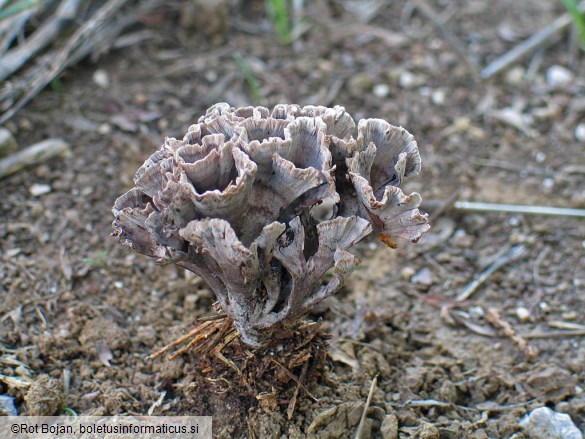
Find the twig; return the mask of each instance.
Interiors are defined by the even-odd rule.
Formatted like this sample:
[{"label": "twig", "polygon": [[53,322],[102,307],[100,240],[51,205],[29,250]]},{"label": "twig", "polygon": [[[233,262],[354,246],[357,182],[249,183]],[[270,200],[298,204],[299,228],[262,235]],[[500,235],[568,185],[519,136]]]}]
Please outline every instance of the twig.
[{"label": "twig", "polygon": [[367,398],[361,418],[356,432],[355,439],[362,439],[362,435],[368,408],[369,408],[377,382],[377,374],[372,380],[372,381]]},{"label": "twig", "polygon": [[300,388],[300,383],[305,379],[308,368],[309,362],[308,360],[304,362],[302,368],[301,373],[299,377],[299,382],[297,385],[287,408],[287,416],[289,421],[292,419],[297,400],[298,395]]},{"label": "twig", "polygon": [[22,31],[27,22],[33,15],[34,10],[30,9],[19,12],[18,16],[14,17],[9,20],[0,21],[0,56],[2,56],[9,50],[12,43]]},{"label": "twig", "polygon": [[[480,75],[483,79],[487,79],[500,72],[529,54],[535,50],[550,43],[569,27],[572,22],[572,18],[569,13],[565,13],[543,29],[534,34],[529,38],[521,43],[505,54],[497,58],[481,71]],[[585,11],[585,2],[581,2],[579,6],[580,11]]]},{"label": "twig", "polygon": [[148,359],[155,359],[169,351],[175,347],[183,343],[192,338],[197,334],[212,325],[213,325],[213,322],[205,322],[200,325],[196,327],[187,334],[177,339],[171,343],[167,345],[158,351],[150,355]]},{"label": "twig", "polygon": [[518,244],[502,254],[478,276],[474,278],[471,282],[466,285],[463,289],[456,297],[456,302],[462,302],[468,299],[477,289],[480,286],[496,271],[506,265],[523,256],[526,252],[526,246],[523,244]]},{"label": "twig", "polygon": [[563,321],[550,321],[547,323],[549,327],[557,329],[574,330],[581,331],[585,331],[585,325],[580,324],[578,323]]},{"label": "twig", "polygon": [[525,339],[539,338],[553,338],[568,337],[585,336],[585,330],[570,330],[566,331],[541,332],[534,332],[520,335]]},{"label": "twig", "polygon": [[461,201],[457,201],[449,204],[450,198],[446,200],[425,200],[421,206],[426,210],[444,209],[447,210],[453,209],[463,211],[489,212],[506,213],[512,213],[532,215],[559,216],[580,217],[585,217],[585,209],[563,208],[548,206],[515,205],[483,202]]},{"label": "twig", "polygon": [[199,317],[197,320],[199,322],[204,322],[218,320],[226,318],[228,316],[225,314],[219,314],[215,315],[212,315]]},{"label": "twig", "polygon": [[533,359],[538,355],[538,351],[527,342],[525,338],[517,334],[509,323],[501,318],[499,311],[494,308],[489,308],[485,316],[486,320],[503,333],[507,337],[511,339],[513,343],[517,345],[520,350],[527,359]]},{"label": "twig", "polygon": [[13,174],[28,166],[35,165],[57,156],[66,156],[70,154],[70,147],[68,143],[61,139],[49,139],[28,147],[21,151],[0,160],[0,179]]},{"label": "twig", "polygon": [[301,381],[290,372],[286,367],[279,362],[273,358],[269,359],[281,368],[289,378],[293,380],[314,402],[318,402],[318,399],[309,392],[307,388],[303,385]]},{"label": "twig", "polygon": [[[54,51],[42,62],[25,73],[23,83],[9,89],[8,94],[11,99],[22,92],[23,94],[5,112],[0,115],[0,124],[4,123],[35,96],[60,73],[67,67],[80,60],[92,51],[102,50],[110,43],[112,38],[117,36],[124,28],[136,21],[137,17],[127,18],[116,17],[117,12],[131,0],[109,0],[102,5],[68,40],[64,47],[58,51]],[[0,96],[0,101],[7,100],[7,96]]]},{"label": "twig", "polygon": [[10,51],[4,55],[0,61],[0,81],[2,81],[16,71],[41,50],[54,40],[59,34],[61,30],[73,20],[77,14],[80,4],[80,0],[62,0],[54,17],[53,17],[45,23],[28,39],[26,43]]},{"label": "twig", "polygon": [[454,208],[460,210],[494,212],[514,213],[540,215],[559,216],[585,217],[585,209],[560,208],[556,207],[546,206],[514,205],[506,204],[499,204],[479,202],[458,201],[454,203]]},{"label": "twig", "polygon": [[546,246],[541,251],[537,256],[534,261],[532,272],[533,277],[533,281],[537,289],[540,289],[540,284],[544,284],[548,286],[556,285],[556,280],[552,279],[543,279],[540,275],[539,270],[540,272],[540,266],[550,251],[550,247]]}]

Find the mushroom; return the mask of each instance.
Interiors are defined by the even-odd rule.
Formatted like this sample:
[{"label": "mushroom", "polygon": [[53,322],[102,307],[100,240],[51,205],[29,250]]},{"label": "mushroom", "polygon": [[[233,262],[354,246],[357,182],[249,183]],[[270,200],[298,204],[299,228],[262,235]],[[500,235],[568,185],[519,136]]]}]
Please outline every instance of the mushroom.
[{"label": "mushroom", "polygon": [[[343,107],[276,105],[272,111],[263,107],[232,108],[224,102],[211,107],[188,131],[182,140],[167,138],[161,148],[150,156],[135,174],[135,187],[117,199],[113,207],[115,235],[137,252],[155,258],[162,263],[174,263],[200,276],[214,292],[224,312],[231,318],[242,341],[253,348],[270,343],[271,334],[280,327],[290,326],[318,303],[338,291],[360,260],[349,250],[370,234],[375,234],[391,246],[397,237],[415,242],[428,228],[427,217],[418,211],[422,199],[418,193],[404,194],[399,186],[407,179],[419,173],[421,161],[416,142],[406,130],[379,119],[363,119],[357,125]],[[314,215],[314,207],[328,202],[330,207],[328,215]]]}]

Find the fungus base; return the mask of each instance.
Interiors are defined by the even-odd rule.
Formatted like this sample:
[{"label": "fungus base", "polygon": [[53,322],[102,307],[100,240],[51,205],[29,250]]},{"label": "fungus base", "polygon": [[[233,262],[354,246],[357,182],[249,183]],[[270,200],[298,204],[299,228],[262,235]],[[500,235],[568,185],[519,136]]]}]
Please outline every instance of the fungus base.
[{"label": "fungus base", "polygon": [[[290,419],[294,412],[297,401],[307,398],[315,400],[309,389],[312,383],[320,381],[324,378],[327,351],[326,342],[328,336],[322,333],[318,323],[310,322],[301,322],[290,328],[280,328],[269,345],[261,348],[252,349],[241,341],[232,322],[227,318],[220,318],[215,320],[204,322],[185,337],[180,338],[152,356],[158,356],[178,346],[183,345],[169,357],[174,358],[181,354],[193,356],[190,377],[192,383],[185,392],[190,403],[209,411],[204,414],[216,413],[213,401],[217,399],[221,400],[225,411],[225,401],[230,401],[230,415],[240,420],[246,419],[247,411],[257,409],[261,410],[280,411]],[[230,424],[235,421],[229,417],[217,416],[213,422]]]}]

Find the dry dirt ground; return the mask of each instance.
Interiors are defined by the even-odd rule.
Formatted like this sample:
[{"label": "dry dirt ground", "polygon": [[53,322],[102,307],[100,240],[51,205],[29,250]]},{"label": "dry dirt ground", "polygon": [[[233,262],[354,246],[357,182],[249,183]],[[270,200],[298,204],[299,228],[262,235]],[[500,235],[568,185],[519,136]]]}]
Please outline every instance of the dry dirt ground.
[{"label": "dry dirt ground", "polygon": [[[279,44],[264,14],[262,2],[246,2],[217,23],[202,29],[198,14],[179,20],[179,1],[143,20],[143,41],[65,71],[58,87],[48,88],[7,124],[22,147],[52,136],[69,141],[73,152],[0,181],[0,394],[12,396],[18,413],[51,413],[68,406],[80,414],[204,414],[217,415],[215,433],[221,437],[292,437],[353,438],[373,379],[377,376],[363,438],[526,438],[517,421],[536,407],[546,406],[569,414],[576,425],[585,430],[585,222],[578,218],[461,211],[435,208],[455,193],[462,200],[585,208],[585,85],[585,58],[566,35],[547,49],[537,51],[505,73],[486,81],[479,80],[473,65],[483,66],[565,12],[560,1],[540,0],[530,2],[441,0],[426,2],[438,11],[439,30],[411,2],[393,1],[365,14],[375,2],[320,1],[305,6],[307,30],[292,47]],[[190,357],[150,360],[146,356],[191,329],[197,317],[209,315],[214,298],[203,283],[172,266],[162,267],[122,246],[110,236],[113,200],[132,186],[133,173],[167,136],[180,137],[208,106],[222,100],[234,105],[290,103],[344,106],[355,118],[380,117],[408,129],[418,139],[424,170],[406,189],[420,192],[432,217],[432,231],[416,245],[402,242],[396,251],[373,241],[361,247],[362,264],[344,290],[308,318],[323,320],[323,329],[331,334],[326,378],[309,386],[318,403],[301,392],[293,420],[287,420],[286,403],[275,410],[254,407],[239,412],[219,395],[200,395],[193,381]],[[487,278],[465,302],[454,298],[493,262],[509,255],[512,248],[525,250]],[[31,195],[34,184],[50,185],[49,193]],[[258,84],[256,90],[246,78],[241,58]],[[53,404],[34,399],[50,390]],[[506,322],[518,337],[505,336]]]}]

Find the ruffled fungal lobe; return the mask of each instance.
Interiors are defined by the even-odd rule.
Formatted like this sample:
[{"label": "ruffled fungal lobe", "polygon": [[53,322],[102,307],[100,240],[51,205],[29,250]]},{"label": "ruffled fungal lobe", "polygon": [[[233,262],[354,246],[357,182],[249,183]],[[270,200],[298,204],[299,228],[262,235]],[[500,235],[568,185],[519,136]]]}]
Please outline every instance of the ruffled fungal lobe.
[{"label": "ruffled fungal lobe", "polygon": [[[415,241],[428,229],[427,218],[417,210],[421,200],[418,194],[405,195],[399,186],[407,178],[420,172],[420,159],[416,143],[407,131],[377,119],[361,120],[358,126],[342,107],[278,105],[271,111],[263,107],[234,108],[223,103],[214,105],[188,131],[182,140],[167,138],[160,150],[151,155],[136,173],[134,188],[117,199],[113,209],[115,234],[136,251],[164,262],[173,262],[201,276],[213,290],[225,312],[232,318],[243,341],[253,347],[265,343],[276,326],[293,322],[312,307],[338,290],[359,261],[349,250],[372,232],[389,239],[404,238]],[[319,222],[310,212],[324,200],[331,200],[333,207],[330,217]],[[328,270],[333,274],[324,285],[323,280]]]}]

